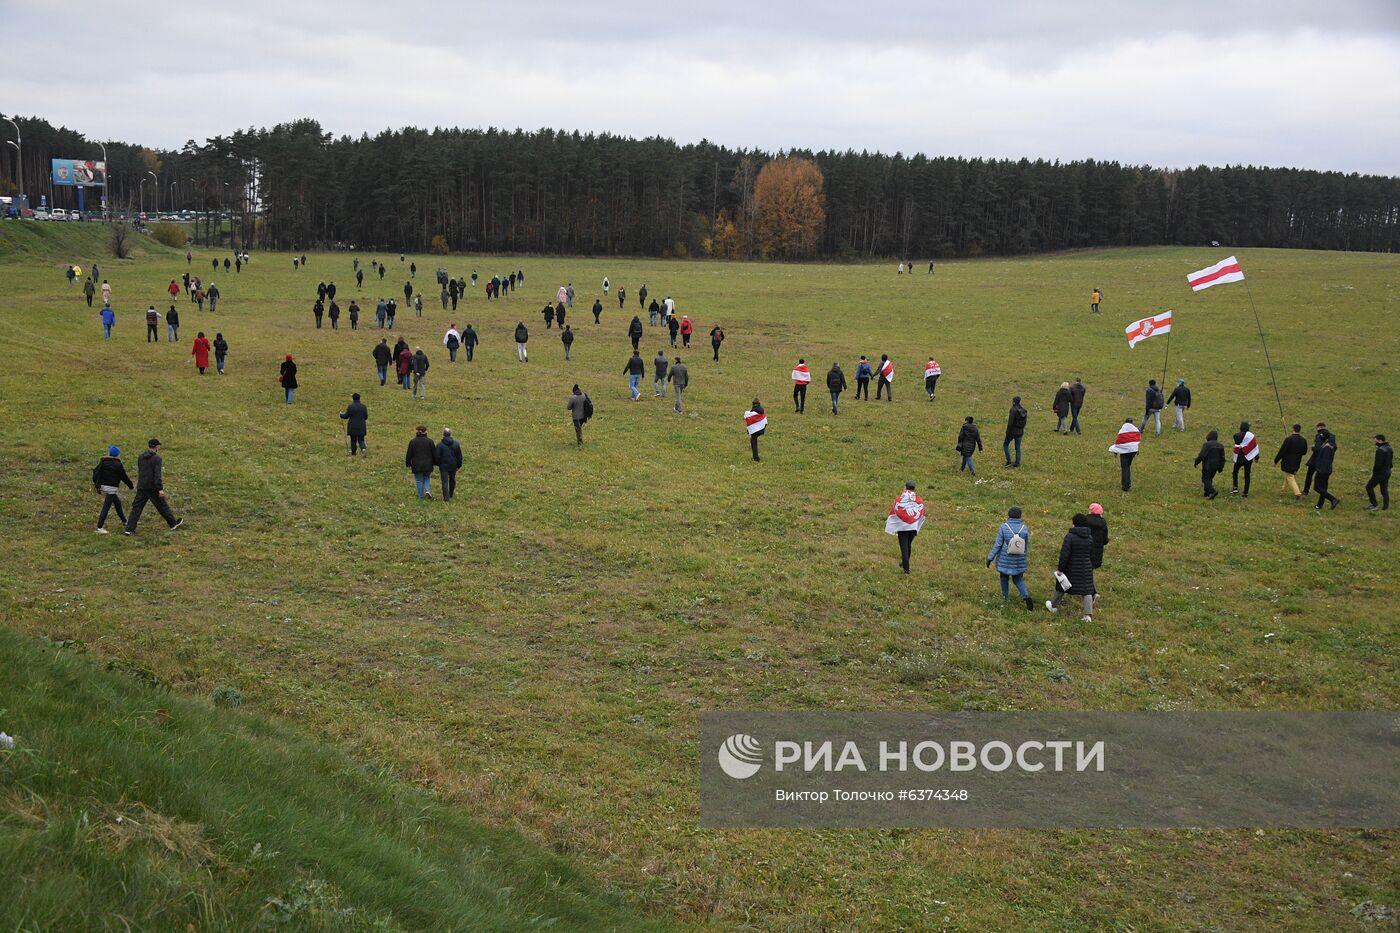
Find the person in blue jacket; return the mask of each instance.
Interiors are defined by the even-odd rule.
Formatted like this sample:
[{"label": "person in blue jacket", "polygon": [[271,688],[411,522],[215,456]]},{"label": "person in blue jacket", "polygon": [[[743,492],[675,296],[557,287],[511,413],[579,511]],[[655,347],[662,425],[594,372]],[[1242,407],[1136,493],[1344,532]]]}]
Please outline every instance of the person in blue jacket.
[{"label": "person in blue jacket", "polygon": [[1004,602],[1009,600],[1009,583],[1014,583],[1027,609],[1033,611],[1036,605],[1029,594],[1024,578],[1028,566],[1029,528],[1022,520],[1022,510],[1018,507],[1011,507],[1008,512],[1008,519],[999,526],[996,540],[987,557],[987,567],[994,565],[1000,576],[1000,584]]},{"label": "person in blue jacket", "polygon": [[115,322],[115,314],[109,304],[105,304],[100,313],[100,318],[104,332],[104,339],[110,340],[112,328]]},{"label": "person in blue jacket", "polygon": [[869,397],[868,393],[870,381],[873,375],[873,368],[865,356],[861,356],[855,372],[855,376],[857,384],[856,395],[857,400],[863,396],[868,401]]}]

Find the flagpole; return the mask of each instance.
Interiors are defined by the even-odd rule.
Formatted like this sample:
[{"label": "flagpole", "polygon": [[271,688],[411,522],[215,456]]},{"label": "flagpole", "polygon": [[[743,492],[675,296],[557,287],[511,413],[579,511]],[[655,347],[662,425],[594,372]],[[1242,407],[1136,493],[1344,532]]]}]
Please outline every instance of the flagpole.
[{"label": "flagpole", "polygon": [[1162,381],[1163,391],[1165,391],[1165,387],[1167,383],[1168,361],[1169,361],[1170,343],[1172,333],[1172,329],[1168,329],[1168,339],[1166,343],[1166,349],[1164,357],[1164,363]]},{"label": "flagpole", "polygon": [[1280,416],[1281,422],[1286,424],[1286,419],[1283,410],[1276,377],[1272,365],[1261,321],[1252,298],[1252,293],[1249,288],[1248,279],[1243,279],[1246,290],[1263,348]]}]

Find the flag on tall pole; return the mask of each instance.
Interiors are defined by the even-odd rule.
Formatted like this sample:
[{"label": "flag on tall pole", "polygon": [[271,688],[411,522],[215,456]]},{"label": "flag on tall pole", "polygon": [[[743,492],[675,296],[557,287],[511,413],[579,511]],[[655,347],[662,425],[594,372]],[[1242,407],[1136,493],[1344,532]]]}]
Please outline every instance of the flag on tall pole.
[{"label": "flag on tall pole", "polygon": [[1171,330],[1173,313],[1170,309],[1160,314],[1135,321],[1125,328],[1125,332],[1130,348],[1135,347],[1141,341],[1160,334],[1169,334]]},{"label": "flag on tall pole", "polygon": [[1234,256],[1230,256],[1214,265],[1187,275],[1188,282],[1193,291],[1200,291],[1218,284],[1230,283],[1244,281],[1244,275],[1239,262]]}]

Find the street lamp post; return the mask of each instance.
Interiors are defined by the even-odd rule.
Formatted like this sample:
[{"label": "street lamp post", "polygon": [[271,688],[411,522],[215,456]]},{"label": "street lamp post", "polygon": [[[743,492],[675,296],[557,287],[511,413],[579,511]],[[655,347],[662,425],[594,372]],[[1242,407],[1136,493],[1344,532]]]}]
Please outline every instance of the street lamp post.
[{"label": "street lamp post", "polygon": [[18,190],[21,212],[26,203],[24,193],[24,181],[22,167],[22,139],[18,125],[13,119],[5,118],[8,123],[15,129],[16,135],[16,141],[9,143],[15,148],[17,155],[17,162]]},{"label": "street lamp post", "polygon": [[159,212],[159,201],[160,185],[158,175],[154,172],[149,170],[146,174],[155,180],[155,185],[153,190],[154,212],[158,218]]},{"label": "street lamp post", "polygon": [[144,211],[144,186],[146,179],[143,175],[140,181],[138,199],[138,215]]}]

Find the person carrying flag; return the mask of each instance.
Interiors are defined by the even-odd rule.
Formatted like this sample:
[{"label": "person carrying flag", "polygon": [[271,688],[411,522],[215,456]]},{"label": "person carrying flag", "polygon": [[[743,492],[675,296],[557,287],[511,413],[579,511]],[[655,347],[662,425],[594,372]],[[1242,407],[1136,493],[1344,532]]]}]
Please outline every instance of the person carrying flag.
[{"label": "person carrying flag", "polygon": [[760,462],[758,438],[766,432],[767,422],[767,415],[758,398],[754,398],[750,409],[744,413],[745,424],[751,445],[752,455],[754,462]]},{"label": "person carrying flag", "polygon": [[1232,474],[1232,495],[1240,494],[1239,483],[1239,476],[1242,468],[1244,472],[1244,487],[1242,497],[1247,497],[1249,493],[1253,460],[1258,458],[1260,451],[1257,438],[1250,430],[1249,422],[1241,422],[1240,429],[1233,437],[1234,443],[1233,452],[1234,464]]},{"label": "person carrying flag", "polygon": [[811,372],[804,359],[800,359],[792,371],[791,376],[794,382],[793,397],[795,408],[795,413],[805,413],[805,399],[808,386],[811,380]]},{"label": "person carrying flag", "polygon": [[913,539],[916,537],[926,518],[926,510],[922,499],[917,494],[915,481],[909,480],[891,507],[886,523],[885,530],[887,534],[896,535],[899,541],[901,566],[904,573],[909,574]]},{"label": "person carrying flag", "polygon": [[930,357],[927,363],[924,371],[925,385],[929,400],[933,401],[935,397],[936,385],[938,379],[941,375],[941,368],[934,358]]},{"label": "person carrying flag", "polygon": [[877,400],[883,395],[887,396],[887,401],[892,402],[892,380],[894,368],[892,362],[887,355],[882,353],[880,365],[878,369]]},{"label": "person carrying flag", "polygon": [[1114,444],[1109,447],[1109,451],[1117,456],[1119,460],[1122,490],[1126,492],[1131,490],[1131,465],[1133,460],[1139,452],[1141,433],[1137,426],[1131,418],[1127,418],[1120,428]]}]

